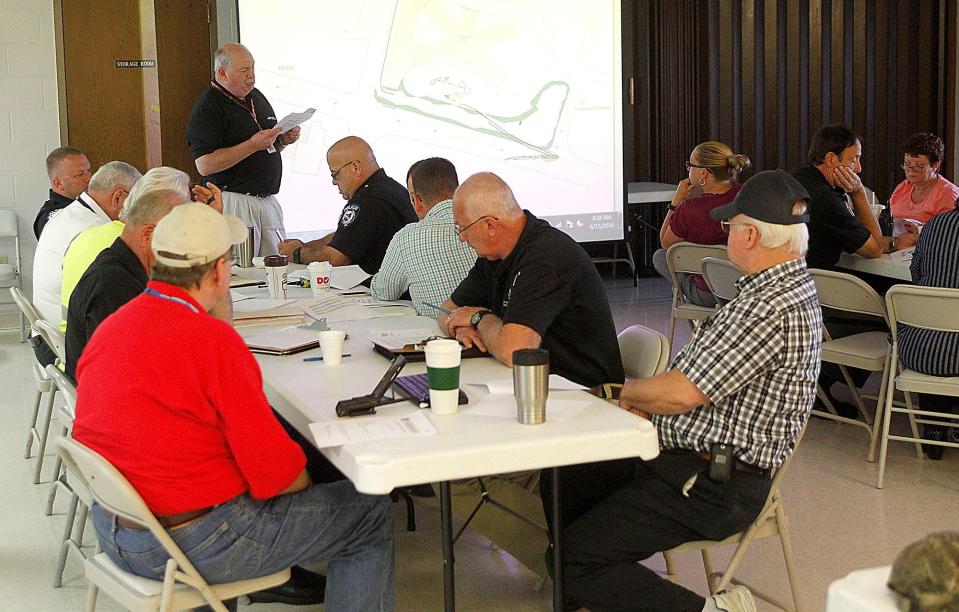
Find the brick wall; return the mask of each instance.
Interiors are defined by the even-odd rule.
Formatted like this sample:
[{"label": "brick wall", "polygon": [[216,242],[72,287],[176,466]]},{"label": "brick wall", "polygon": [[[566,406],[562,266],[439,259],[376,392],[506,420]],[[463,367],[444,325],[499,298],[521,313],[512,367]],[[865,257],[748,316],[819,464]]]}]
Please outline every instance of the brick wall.
[{"label": "brick wall", "polygon": [[[49,182],[45,173],[45,157],[48,152],[60,145],[53,11],[53,3],[49,0],[0,0],[0,208],[12,208],[17,212],[23,260],[23,285],[28,294],[32,294],[32,264],[36,241],[32,231],[32,223],[38,209],[47,198]],[[4,305],[0,311],[0,328],[13,327],[16,319],[11,314],[16,308]],[[0,255],[12,255],[12,248],[4,240],[0,245]],[[0,302],[8,302],[9,298],[2,294]]]}]

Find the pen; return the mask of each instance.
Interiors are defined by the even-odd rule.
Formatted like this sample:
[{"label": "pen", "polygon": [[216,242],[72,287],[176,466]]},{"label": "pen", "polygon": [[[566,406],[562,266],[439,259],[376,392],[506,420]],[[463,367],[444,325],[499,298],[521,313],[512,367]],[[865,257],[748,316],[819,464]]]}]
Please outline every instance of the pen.
[{"label": "pen", "polygon": [[[314,362],[323,361],[323,357],[321,356],[316,356],[312,357],[309,357],[303,358],[302,362]],[[352,355],[350,354],[342,354],[342,357],[349,357]]]},{"label": "pen", "polygon": [[427,302],[423,302],[424,305],[430,307],[448,315],[452,312],[448,310],[436,305]]}]

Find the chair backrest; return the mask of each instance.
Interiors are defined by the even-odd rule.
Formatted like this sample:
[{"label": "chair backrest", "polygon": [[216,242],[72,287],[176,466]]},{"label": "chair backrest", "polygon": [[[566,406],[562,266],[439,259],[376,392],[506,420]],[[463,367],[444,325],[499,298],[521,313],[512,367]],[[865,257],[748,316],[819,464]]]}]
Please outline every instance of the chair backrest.
[{"label": "chair backrest", "polygon": [[728,259],[726,245],[704,245],[687,242],[680,242],[668,247],[666,255],[667,266],[672,274],[683,273],[701,274],[701,262],[706,257],[713,257],[721,259]]},{"label": "chair backrest", "polygon": [[75,411],[77,395],[76,387],[66,374],[54,365],[51,364],[46,366],[46,375],[52,379],[58,390],[65,402],[65,407],[71,417],[75,417]]},{"label": "chair backrest", "polygon": [[10,209],[0,209],[0,238],[18,238],[18,226],[16,213]]},{"label": "chair backrest", "polygon": [[57,325],[52,324],[43,318],[38,318],[34,324],[36,330],[57,356],[61,364],[66,364],[65,345],[65,337]]},{"label": "chair backrest", "polygon": [[135,489],[117,469],[98,453],[72,438],[62,437],[57,440],[58,452],[68,470],[74,474],[78,475],[97,503],[107,511],[147,528],[166,550],[183,571],[202,580],[202,578],[186,556],[160,524]]},{"label": "chair backrest", "polygon": [[778,489],[780,483],[797,452],[801,442],[805,434],[808,424],[808,417],[805,425],[804,424],[797,437],[795,443],[792,453],[786,459],[775,471],[771,484],[769,497],[767,503],[772,499],[772,497]]},{"label": "chair backrest", "polygon": [[885,300],[888,311],[891,331],[895,343],[898,333],[897,326],[904,325],[918,328],[951,332],[959,332],[959,318],[956,314],[959,310],[959,289],[896,284],[886,292]]},{"label": "chair backrest", "polygon": [[35,331],[38,331],[35,324],[41,317],[35,306],[24,295],[20,288],[16,287],[11,287],[10,292],[15,302],[29,323],[30,327]]},{"label": "chair backrest", "polygon": [[809,272],[815,283],[820,304],[834,309],[849,312],[872,315],[881,318],[888,323],[886,308],[882,299],[874,289],[863,280],[850,274],[812,268]]},{"label": "chair backrest", "polygon": [[644,326],[636,324],[624,329],[617,337],[622,360],[626,376],[630,378],[646,378],[665,371],[668,362],[670,350],[667,338],[659,332]]},{"label": "chair backrest", "polygon": [[743,274],[731,261],[710,256],[703,258],[701,264],[702,274],[709,288],[718,299],[726,302],[730,301],[738,295],[738,289],[735,283]]}]

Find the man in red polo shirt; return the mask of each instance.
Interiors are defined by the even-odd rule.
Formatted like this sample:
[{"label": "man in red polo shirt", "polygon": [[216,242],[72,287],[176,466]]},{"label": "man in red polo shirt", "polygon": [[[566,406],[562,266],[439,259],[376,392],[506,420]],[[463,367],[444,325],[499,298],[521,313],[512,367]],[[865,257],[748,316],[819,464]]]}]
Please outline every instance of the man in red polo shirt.
[{"label": "man in red polo shirt", "polygon": [[[105,457],[126,477],[204,577],[211,582],[234,581],[268,574],[296,565],[328,562],[326,605],[329,610],[393,610],[393,537],[389,497],[360,495],[347,480],[314,486],[306,472],[303,452],[281,427],[264,397],[260,370],[239,335],[227,324],[206,311],[229,292],[231,246],[244,240],[248,230],[238,218],[222,215],[201,203],[179,205],[156,225],[152,245],[156,260],[147,290],[101,323],[88,343],[77,366],[78,398],[74,437]],[[137,530],[95,505],[92,512],[100,546],[121,569],[159,580],[168,556],[148,531]],[[126,367],[118,371],[117,356],[122,354]]]}]

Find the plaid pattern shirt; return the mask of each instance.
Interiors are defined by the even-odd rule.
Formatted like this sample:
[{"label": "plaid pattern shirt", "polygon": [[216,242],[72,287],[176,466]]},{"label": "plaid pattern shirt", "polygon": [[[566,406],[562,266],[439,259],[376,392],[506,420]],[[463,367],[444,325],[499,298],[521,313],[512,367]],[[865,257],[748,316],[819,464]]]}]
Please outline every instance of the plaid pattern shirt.
[{"label": "plaid pattern shirt", "polygon": [[821,364],[822,316],[814,283],[807,271],[805,261],[800,257],[738,280],[739,295],[708,318],[695,330],[690,341],[673,360],[671,367],[681,370],[711,401],[683,415],[652,415],[663,449],[680,448],[708,452],[714,443],[731,444],[738,459],[761,468],[775,468],[782,464],[794,448],[795,441],[811,410]]},{"label": "plaid pattern shirt", "polygon": [[438,310],[424,305],[424,301],[439,306],[450,297],[453,291],[472,269],[477,257],[475,251],[465,242],[460,241],[453,222],[452,200],[447,199],[434,205],[420,222],[409,224],[397,231],[389,245],[380,268],[371,281],[371,292],[378,300],[396,300],[408,289],[417,314],[436,318]]}]

